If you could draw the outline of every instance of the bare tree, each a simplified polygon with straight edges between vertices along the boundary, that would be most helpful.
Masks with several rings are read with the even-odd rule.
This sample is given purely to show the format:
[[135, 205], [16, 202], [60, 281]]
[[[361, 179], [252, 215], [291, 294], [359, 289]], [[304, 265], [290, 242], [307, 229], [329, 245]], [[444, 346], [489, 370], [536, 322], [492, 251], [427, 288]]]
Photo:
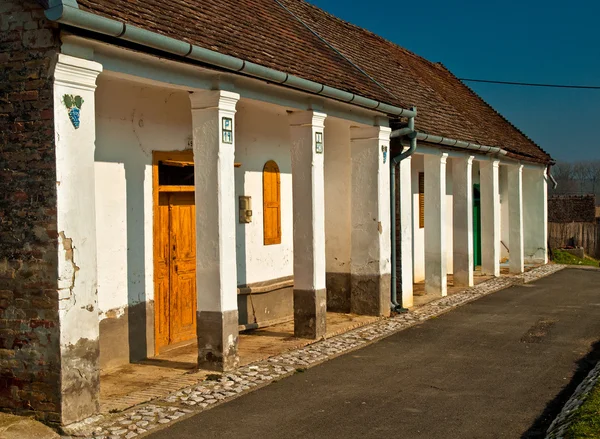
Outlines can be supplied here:
[[587, 167], [587, 177], [591, 185], [591, 193], [596, 194], [597, 189], [600, 182], [600, 160], [594, 160], [589, 163]]
[[587, 179], [589, 174], [588, 169], [588, 163], [584, 161], [580, 161], [573, 164], [573, 178], [578, 182], [579, 186], [579, 194], [584, 196], [585, 192], [585, 187]]
[[555, 164], [552, 168], [552, 174], [557, 182], [558, 184], [557, 188], [555, 193], [561, 194], [565, 194], [572, 193], [576, 191], [576, 184], [574, 180], [573, 169], [573, 164], [569, 162], [562, 161]]

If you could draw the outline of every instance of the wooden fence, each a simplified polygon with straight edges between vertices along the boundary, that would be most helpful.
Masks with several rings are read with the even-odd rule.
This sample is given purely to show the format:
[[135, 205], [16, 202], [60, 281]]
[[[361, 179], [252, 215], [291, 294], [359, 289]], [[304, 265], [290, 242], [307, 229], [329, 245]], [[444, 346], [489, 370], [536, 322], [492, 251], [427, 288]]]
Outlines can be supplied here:
[[551, 248], [559, 248], [567, 246], [583, 247], [586, 254], [595, 258], [600, 258], [600, 224], [585, 222], [559, 223], [549, 222], [548, 227], [549, 239]]

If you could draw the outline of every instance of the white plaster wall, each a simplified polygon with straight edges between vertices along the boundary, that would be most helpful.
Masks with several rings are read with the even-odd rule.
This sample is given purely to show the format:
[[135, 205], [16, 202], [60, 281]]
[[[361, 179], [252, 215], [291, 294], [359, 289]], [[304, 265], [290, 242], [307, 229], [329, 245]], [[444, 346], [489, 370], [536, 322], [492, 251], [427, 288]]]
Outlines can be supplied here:
[[446, 211], [447, 215], [445, 220], [446, 234], [447, 264], [447, 274], [453, 274], [453, 225], [454, 227], [453, 218], [454, 212], [453, 201], [453, 187], [452, 166], [451, 159], [448, 158], [446, 168]]
[[326, 265], [326, 271], [333, 273], [350, 273], [351, 241], [351, 162], [350, 139], [350, 127], [348, 122], [340, 119], [332, 118], [327, 118], [325, 122], [324, 141], [325, 207]]
[[[424, 252], [425, 238], [425, 228], [419, 228], [419, 206], [418, 183], [419, 173], [424, 171], [423, 154], [414, 154], [412, 160], [413, 211], [413, 274], [415, 283], [424, 281], [425, 277], [425, 256]], [[446, 209], [447, 215], [444, 227], [446, 227], [447, 271], [451, 275], [453, 268], [453, 197], [452, 193], [453, 189], [451, 159], [448, 159], [446, 167]]]
[[499, 175], [500, 185], [499, 183], [500, 195], [500, 209], [501, 213], [500, 217], [501, 225], [501, 241], [500, 252], [501, 262], [509, 258], [510, 243], [509, 242], [509, 234], [510, 230], [509, 225], [509, 215], [508, 192], [508, 170], [506, 166], [500, 166]]
[[190, 102], [187, 93], [142, 85], [105, 76], [100, 76], [96, 93], [96, 122], [97, 134], [95, 160], [96, 186], [96, 213], [98, 252], [98, 294], [101, 319], [109, 309], [121, 314], [125, 306], [153, 300], [152, 173], [152, 150], [182, 150], [187, 148], [191, 133], [191, 121]]
[[424, 234], [424, 228], [419, 228], [419, 173], [424, 171], [424, 164], [423, 155], [419, 154], [414, 154], [412, 157], [412, 182], [413, 204], [412, 208], [413, 212], [413, 278], [415, 283], [422, 282], [425, 278]]
[[[239, 195], [251, 196], [253, 216], [251, 223], [241, 224], [237, 221], [236, 232], [238, 285], [249, 284], [293, 275], [293, 213], [289, 123], [287, 114], [284, 108], [248, 100], [242, 100], [238, 102], [236, 117], [236, 144], [235, 161], [242, 164], [235, 172], [236, 180], [236, 207]], [[282, 235], [281, 244], [264, 245], [263, 222], [263, 185], [262, 174], [265, 163], [270, 160], [274, 160], [280, 169], [281, 217], [281, 229]]]

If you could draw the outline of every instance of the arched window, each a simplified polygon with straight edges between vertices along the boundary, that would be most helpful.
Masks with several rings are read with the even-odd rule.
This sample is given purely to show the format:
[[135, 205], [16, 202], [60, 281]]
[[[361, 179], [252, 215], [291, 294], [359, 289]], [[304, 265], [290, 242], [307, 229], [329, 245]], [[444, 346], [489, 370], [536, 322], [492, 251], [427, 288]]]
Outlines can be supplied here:
[[281, 205], [280, 182], [280, 173], [277, 163], [271, 160], [264, 165], [263, 174], [263, 217], [264, 239], [264, 245], [281, 244]]

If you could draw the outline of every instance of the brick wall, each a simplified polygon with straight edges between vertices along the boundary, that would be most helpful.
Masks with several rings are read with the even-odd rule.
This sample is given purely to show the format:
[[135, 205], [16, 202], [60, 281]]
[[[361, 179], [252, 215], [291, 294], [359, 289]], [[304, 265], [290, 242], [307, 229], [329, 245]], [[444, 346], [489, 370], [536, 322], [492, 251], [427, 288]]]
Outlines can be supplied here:
[[42, 8], [33, 0], [1, 0], [0, 5], [0, 269], [0, 410], [33, 415], [46, 422], [59, 422], [59, 342], [57, 276], [56, 185], [53, 120], [52, 83], [49, 73], [59, 45], [57, 28], [45, 19]]

